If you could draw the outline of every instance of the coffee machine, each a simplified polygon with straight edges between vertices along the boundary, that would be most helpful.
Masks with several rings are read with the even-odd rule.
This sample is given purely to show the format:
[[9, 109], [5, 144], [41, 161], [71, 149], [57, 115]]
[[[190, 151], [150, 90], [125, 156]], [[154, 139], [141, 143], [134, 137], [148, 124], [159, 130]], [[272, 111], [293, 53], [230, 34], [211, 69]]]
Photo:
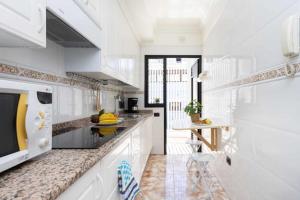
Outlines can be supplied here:
[[138, 98], [128, 98], [128, 113], [136, 113], [140, 112], [138, 110]]

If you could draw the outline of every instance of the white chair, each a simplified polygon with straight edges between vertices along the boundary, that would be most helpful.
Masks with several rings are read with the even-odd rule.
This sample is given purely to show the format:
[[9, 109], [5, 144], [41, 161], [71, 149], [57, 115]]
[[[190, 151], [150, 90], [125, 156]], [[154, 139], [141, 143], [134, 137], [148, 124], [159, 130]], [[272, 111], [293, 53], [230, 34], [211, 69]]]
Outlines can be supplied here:
[[202, 143], [200, 140], [195, 140], [189, 139], [191, 140], [188, 140], [187, 139], [186, 144], [190, 145], [192, 149], [192, 153], [188, 160], [186, 164], [187, 168], [189, 168], [192, 163], [193, 157], [191, 156], [199, 151], [197, 150], [201, 147]]
[[209, 174], [207, 168], [210, 161], [214, 160], [214, 156], [212, 154], [208, 153], [202, 153], [197, 150], [201, 147], [202, 143], [203, 142], [196, 140], [190, 140], [186, 142], [188, 144], [192, 146], [193, 152], [190, 156], [186, 164], [187, 167], [190, 173], [192, 165], [195, 165], [196, 169], [194, 176], [192, 176], [192, 180], [193, 186], [192, 184], [192, 189], [195, 190], [201, 186], [201, 183], [203, 183], [204, 189], [206, 193], [207, 194], [200, 199], [205, 200], [212, 200], [213, 198], [210, 188], [204, 176]]
[[201, 146], [202, 144], [203, 143], [199, 140], [195, 140], [189, 139], [191, 140], [187, 140], [186, 143], [187, 145], [188, 143], [191, 147], [193, 151], [193, 153], [196, 153]]

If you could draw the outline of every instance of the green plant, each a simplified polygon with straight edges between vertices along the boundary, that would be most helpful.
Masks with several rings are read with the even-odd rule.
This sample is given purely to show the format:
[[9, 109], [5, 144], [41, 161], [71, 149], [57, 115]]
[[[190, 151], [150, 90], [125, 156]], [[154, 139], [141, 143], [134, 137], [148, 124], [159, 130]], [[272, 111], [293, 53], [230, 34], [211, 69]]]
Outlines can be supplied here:
[[159, 103], [160, 102], [160, 98], [155, 98], [154, 101], [155, 99], [155, 103]]
[[185, 112], [190, 116], [194, 114], [197, 114], [201, 112], [203, 105], [202, 107], [201, 103], [196, 100], [191, 101], [184, 109], [184, 113]]

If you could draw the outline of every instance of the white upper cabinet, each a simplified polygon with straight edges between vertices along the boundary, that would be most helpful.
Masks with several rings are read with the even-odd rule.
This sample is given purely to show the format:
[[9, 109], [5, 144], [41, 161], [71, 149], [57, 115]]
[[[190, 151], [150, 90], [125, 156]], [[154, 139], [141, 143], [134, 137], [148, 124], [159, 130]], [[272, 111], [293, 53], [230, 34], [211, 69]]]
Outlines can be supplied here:
[[100, 19], [100, 0], [74, 0], [77, 4], [89, 17], [95, 24], [101, 28]]
[[115, 77], [120, 80], [130, 85], [137, 87], [137, 82], [139, 82], [134, 79], [140, 74], [136, 74], [138, 69], [140, 48], [138, 42], [135, 37], [126, 18], [123, 13], [118, 1], [119, 0], [101, 0], [101, 23], [103, 26], [103, 32], [101, 54], [101, 62], [103, 67], [115, 72]]
[[0, 47], [46, 47], [46, 0], [0, 0]]
[[[65, 67], [67, 71], [74, 72], [97, 79], [116, 79], [137, 88], [139, 87], [139, 67], [140, 47], [122, 10], [118, 0], [74, 0], [79, 7], [87, 13], [96, 17], [101, 25], [101, 36], [99, 35], [101, 46], [100, 52], [93, 49], [83, 51], [79, 49], [69, 49], [65, 51], [65, 56], [67, 61]], [[90, 10], [86, 9], [88, 5], [90, 5]], [[88, 54], [82, 58], [87, 52]], [[97, 13], [99, 14], [92, 14]]]

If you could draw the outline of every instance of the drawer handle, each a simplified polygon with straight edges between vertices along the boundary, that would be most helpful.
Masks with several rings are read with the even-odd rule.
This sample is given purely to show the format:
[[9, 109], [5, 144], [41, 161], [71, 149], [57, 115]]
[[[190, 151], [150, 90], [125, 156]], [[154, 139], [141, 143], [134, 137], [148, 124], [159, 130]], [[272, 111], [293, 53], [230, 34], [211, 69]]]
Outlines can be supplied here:
[[102, 186], [104, 185], [103, 182], [103, 180], [100, 174], [97, 174], [96, 177], [97, 179], [100, 183], [100, 188], [97, 188], [99, 190], [100, 189], [100, 194], [97, 196], [96, 197], [97, 200], [102, 198], [103, 194], [103, 190]]

